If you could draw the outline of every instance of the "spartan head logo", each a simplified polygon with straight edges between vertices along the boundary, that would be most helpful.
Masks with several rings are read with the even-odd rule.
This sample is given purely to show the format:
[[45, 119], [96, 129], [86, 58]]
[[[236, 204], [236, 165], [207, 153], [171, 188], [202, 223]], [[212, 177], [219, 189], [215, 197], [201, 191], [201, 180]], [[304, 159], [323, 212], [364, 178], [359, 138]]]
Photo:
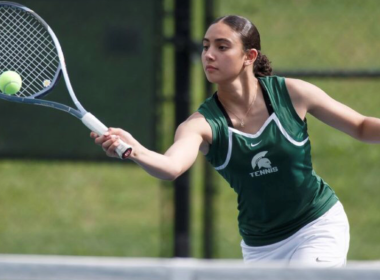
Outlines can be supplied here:
[[264, 151], [259, 153], [254, 156], [251, 162], [252, 168], [255, 169], [257, 165], [259, 169], [264, 168], [272, 168], [271, 165], [271, 163], [269, 159], [263, 157], [267, 154], [268, 151]]

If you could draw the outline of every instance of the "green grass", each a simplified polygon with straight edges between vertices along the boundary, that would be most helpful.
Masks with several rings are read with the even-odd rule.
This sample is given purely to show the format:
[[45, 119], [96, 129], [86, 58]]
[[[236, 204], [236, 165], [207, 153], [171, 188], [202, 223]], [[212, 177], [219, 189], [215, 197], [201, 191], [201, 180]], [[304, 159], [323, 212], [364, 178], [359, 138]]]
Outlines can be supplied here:
[[159, 255], [160, 210], [158, 211], [160, 203], [159, 182], [155, 179], [145, 175], [142, 170], [132, 165], [106, 164], [67, 162], [0, 161], [0, 176], [1, 180], [0, 195], [1, 214], [0, 219], [0, 253], [51, 254], [76, 255], [143, 256]]
[[295, 69], [299, 68], [310, 69], [318, 68], [323, 69], [340, 68], [351, 69], [380, 68], [380, 63], [376, 50], [380, 47], [380, 29], [377, 23], [380, 13], [377, 0], [358, 1], [354, 0], [321, 0], [317, 1], [311, 0], [259, 0], [255, 1], [247, 0], [232, 1], [226, 0], [219, 0], [219, 8], [216, 13], [217, 16], [229, 14], [237, 14], [249, 18], [257, 27], [261, 35], [262, 51], [268, 55], [276, 69]]

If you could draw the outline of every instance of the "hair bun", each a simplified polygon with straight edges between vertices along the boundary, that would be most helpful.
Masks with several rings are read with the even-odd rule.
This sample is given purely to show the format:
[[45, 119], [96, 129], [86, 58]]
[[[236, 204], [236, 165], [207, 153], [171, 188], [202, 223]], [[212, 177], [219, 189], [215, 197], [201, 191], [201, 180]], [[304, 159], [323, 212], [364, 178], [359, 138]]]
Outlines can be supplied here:
[[254, 72], [255, 76], [261, 77], [270, 76], [272, 75], [272, 70], [271, 63], [268, 58], [267, 56], [262, 54], [261, 51], [258, 51], [258, 55], [257, 58], [254, 63]]

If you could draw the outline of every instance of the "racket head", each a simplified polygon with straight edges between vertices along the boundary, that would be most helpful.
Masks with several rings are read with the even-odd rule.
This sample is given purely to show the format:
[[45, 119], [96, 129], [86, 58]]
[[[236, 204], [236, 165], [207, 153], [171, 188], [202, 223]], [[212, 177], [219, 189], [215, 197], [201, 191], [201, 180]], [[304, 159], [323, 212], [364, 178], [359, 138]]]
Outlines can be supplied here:
[[0, 1], [0, 24], [1, 28], [0, 37], [0, 48], [1, 52], [0, 67], [0, 74], [6, 71], [15, 71], [22, 77], [22, 86], [19, 92], [11, 96], [5, 94], [0, 91], [0, 98], [7, 99], [30, 99], [41, 98], [52, 90], [57, 83], [61, 75], [63, 56], [56, 36], [46, 22], [32, 10], [20, 4], [11, 2]]

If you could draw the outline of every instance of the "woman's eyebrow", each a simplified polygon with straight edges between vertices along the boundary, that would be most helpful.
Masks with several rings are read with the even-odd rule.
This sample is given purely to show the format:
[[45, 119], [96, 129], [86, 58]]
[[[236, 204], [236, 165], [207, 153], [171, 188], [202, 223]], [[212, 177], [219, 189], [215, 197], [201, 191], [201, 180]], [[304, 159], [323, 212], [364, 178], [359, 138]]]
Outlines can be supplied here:
[[[216, 42], [220, 42], [231, 43], [231, 41], [227, 39], [223, 38], [218, 38], [214, 40]], [[206, 38], [203, 38], [203, 42], [210, 42], [210, 40]]]

